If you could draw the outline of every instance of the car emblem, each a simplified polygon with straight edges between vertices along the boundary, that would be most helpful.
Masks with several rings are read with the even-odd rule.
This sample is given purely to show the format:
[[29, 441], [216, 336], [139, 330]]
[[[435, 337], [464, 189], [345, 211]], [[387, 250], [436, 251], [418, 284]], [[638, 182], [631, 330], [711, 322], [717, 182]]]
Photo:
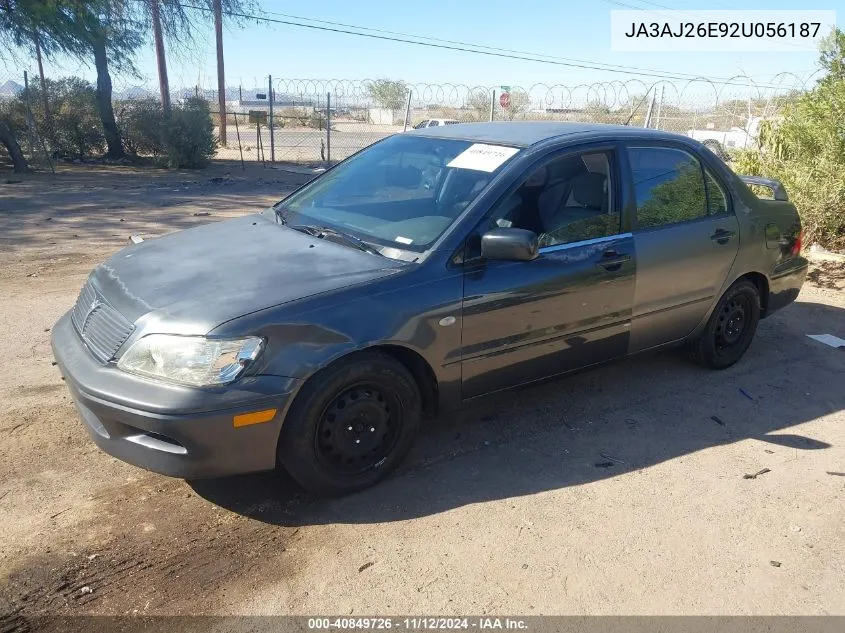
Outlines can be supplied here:
[[98, 299], [94, 299], [91, 303], [86, 313], [83, 321], [82, 330], [84, 331], [87, 324], [91, 316], [103, 303]]

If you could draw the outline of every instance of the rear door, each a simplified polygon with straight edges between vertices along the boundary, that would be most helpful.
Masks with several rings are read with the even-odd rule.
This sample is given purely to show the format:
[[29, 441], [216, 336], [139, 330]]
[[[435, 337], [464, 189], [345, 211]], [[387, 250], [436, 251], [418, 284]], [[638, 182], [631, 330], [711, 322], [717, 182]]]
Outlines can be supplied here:
[[633, 230], [637, 261], [637, 271], [631, 332], [630, 352], [634, 352], [686, 337], [700, 323], [723, 286], [737, 254], [739, 243], [739, 226], [726, 188], [715, 174], [688, 148], [669, 144], [631, 143], [626, 149], [636, 204], [636, 216]]
[[[556, 154], [534, 165], [497, 204], [471, 237], [467, 246], [468, 256], [465, 262], [462, 340], [462, 395], [466, 399], [617, 357], [626, 354], [633, 297], [635, 267], [633, 237], [626, 227], [625, 201], [631, 197], [627, 186], [622, 186], [615, 147], [597, 147]], [[481, 234], [494, 227], [512, 227], [533, 230], [540, 234], [540, 255], [532, 261], [484, 261], [472, 243], [479, 244]]]

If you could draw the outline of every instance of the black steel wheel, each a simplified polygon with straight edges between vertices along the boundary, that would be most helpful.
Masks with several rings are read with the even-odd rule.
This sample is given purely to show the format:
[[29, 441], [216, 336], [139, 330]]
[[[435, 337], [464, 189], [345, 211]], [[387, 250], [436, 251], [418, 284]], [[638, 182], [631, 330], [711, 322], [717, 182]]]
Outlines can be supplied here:
[[340, 474], [357, 474], [375, 468], [387, 458], [400, 436], [403, 414], [401, 400], [394, 391], [378, 383], [364, 382], [352, 385], [333, 398], [320, 417], [315, 438], [317, 455], [326, 468]]
[[705, 366], [717, 369], [729, 367], [738, 361], [749, 347], [754, 336], [760, 317], [760, 296], [756, 285], [748, 280], [740, 280], [730, 287], [719, 301], [706, 326], [697, 339], [691, 342], [691, 354], [694, 360]]
[[357, 353], [341, 359], [310, 378], [297, 396], [283, 423], [277, 451], [279, 462], [304, 488], [319, 494], [341, 494], [365, 488], [382, 479], [398, 465], [410, 449], [418, 429], [422, 411], [420, 390], [409, 370], [389, 355], [375, 351]]

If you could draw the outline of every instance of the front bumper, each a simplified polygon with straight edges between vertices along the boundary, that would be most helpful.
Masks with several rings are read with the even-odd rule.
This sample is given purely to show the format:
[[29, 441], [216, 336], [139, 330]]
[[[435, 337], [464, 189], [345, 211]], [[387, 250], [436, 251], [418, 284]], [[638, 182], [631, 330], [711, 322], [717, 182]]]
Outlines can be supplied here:
[[[276, 446], [282, 422], [300, 381], [286, 377], [268, 376], [246, 377], [228, 386], [202, 389], [160, 383], [121, 372], [113, 364], [101, 365], [88, 352], [73, 327], [68, 313], [54, 325], [51, 337], [53, 353], [79, 412], [91, 437], [100, 448], [114, 457], [149, 470], [171, 476], [189, 479], [230, 475], [273, 469], [276, 464]], [[233, 421], [235, 415], [273, 408], [278, 411], [269, 422], [234, 428]]]

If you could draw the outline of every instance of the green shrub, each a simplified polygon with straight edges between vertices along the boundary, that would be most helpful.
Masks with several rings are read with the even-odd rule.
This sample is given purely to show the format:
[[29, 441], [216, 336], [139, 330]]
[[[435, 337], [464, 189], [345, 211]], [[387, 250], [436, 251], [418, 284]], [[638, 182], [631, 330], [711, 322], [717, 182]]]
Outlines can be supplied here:
[[95, 89], [91, 84], [77, 77], [72, 77], [55, 81], [47, 80], [47, 95], [51, 117], [45, 115], [40, 85], [34, 83], [29, 89], [28, 102], [23, 94], [17, 96], [13, 105], [14, 117], [20, 126], [25, 127], [27, 116], [27, 104], [31, 110], [39, 132], [48, 148], [54, 156], [66, 159], [79, 159], [101, 154], [105, 148], [105, 140], [97, 107]]
[[828, 71], [816, 87], [787, 105], [779, 122], [768, 121], [761, 127], [760, 138], [761, 151], [738, 151], [732, 165], [737, 173], [775, 178], [783, 183], [789, 196], [800, 213], [807, 243], [817, 242], [828, 248], [845, 248], [845, 71], [845, 35], [838, 31], [827, 42], [828, 52], [823, 54], [821, 65]]
[[173, 106], [169, 117], [165, 116], [158, 101], [152, 98], [122, 103], [119, 116], [119, 122], [126, 150], [132, 155], [152, 157], [165, 166], [177, 168], [189, 168], [204, 167], [213, 156], [216, 149], [213, 123], [207, 101], [192, 97], [183, 104]]
[[159, 158], [165, 154], [164, 138], [165, 126], [164, 118], [160, 103], [156, 100], [151, 98], [122, 102], [117, 109], [117, 119], [125, 149], [129, 155], [139, 157], [144, 156]]
[[170, 117], [164, 125], [165, 134], [163, 142], [167, 166], [178, 168], [194, 168], [206, 166], [215, 153], [217, 146], [217, 142], [214, 136], [214, 128], [208, 104], [205, 100], [198, 98], [188, 98], [183, 105], [173, 107]]

